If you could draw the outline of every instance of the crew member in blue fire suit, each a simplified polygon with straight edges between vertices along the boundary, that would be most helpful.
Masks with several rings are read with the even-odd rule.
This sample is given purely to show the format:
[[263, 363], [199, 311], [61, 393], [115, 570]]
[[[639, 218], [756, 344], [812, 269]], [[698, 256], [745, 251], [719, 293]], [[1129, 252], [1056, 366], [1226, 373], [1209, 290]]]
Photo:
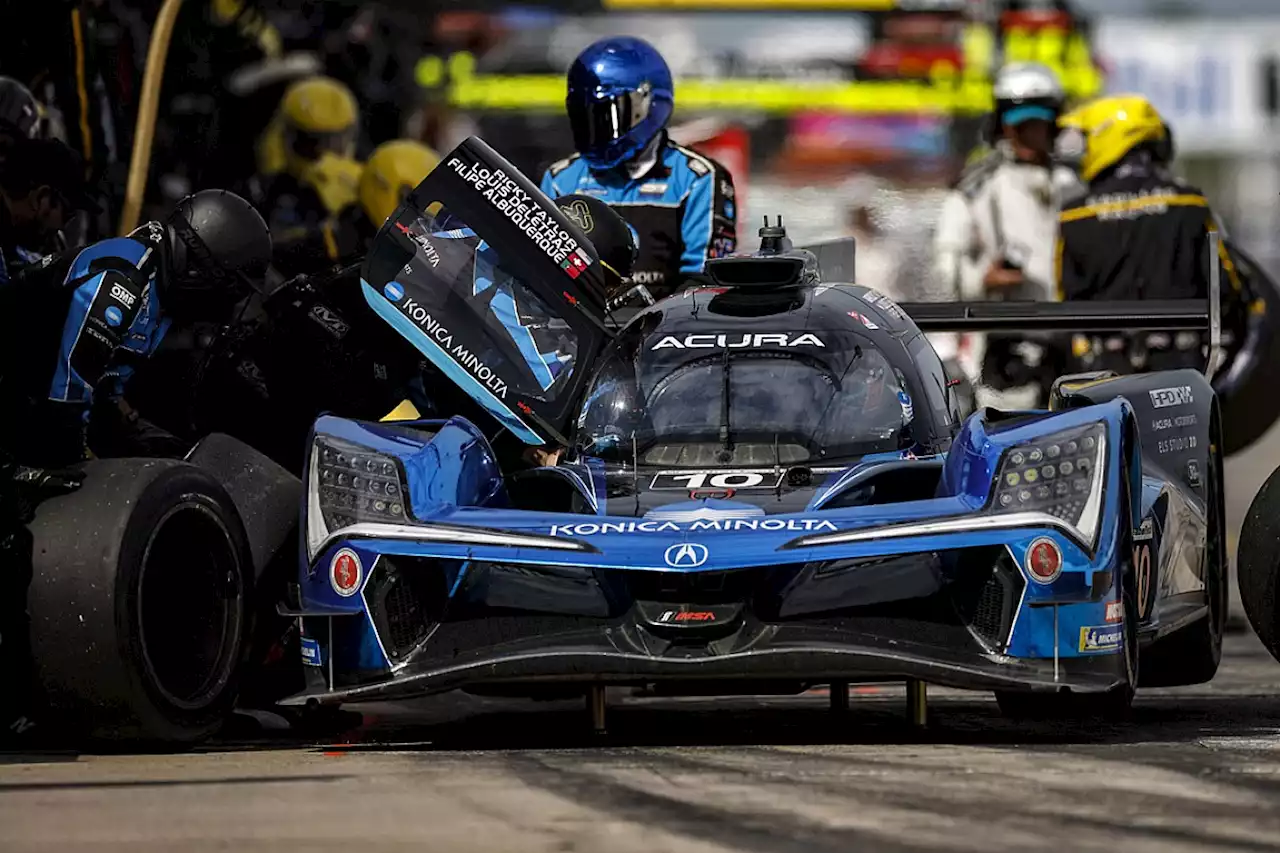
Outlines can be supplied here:
[[0, 420], [0, 447], [23, 465], [54, 467], [72, 464], [85, 456], [84, 430], [95, 396], [118, 393], [137, 359], [154, 354], [172, 318], [202, 316], [246, 295], [245, 286], [264, 273], [271, 256], [271, 238], [262, 217], [241, 197], [219, 190], [207, 190], [185, 198], [165, 222], [147, 222], [128, 237], [106, 239], [79, 252], [59, 285], [49, 279], [48, 272], [63, 265], [35, 265], [0, 289], [0, 322], [9, 324], [0, 347], [0, 398], [7, 416]]
[[722, 164], [669, 140], [666, 127], [673, 110], [673, 84], [669, 67], [654, 47], [639, 38], [617, 37], [600, 40], [584, 50], [569, 68], [566, 104], [577, 153], [552, 165], [542, 177], [541, 190], [552, 198], [575, 193], [599, 198], [613, 206], [632, 227], [639, 252], [629, 284], [645, 286], [656, 300], [677, 290], [689, 276], [702, 272], [707, 259], [732, 254], [736, 247], [736, 202], [732, 177]]
[[[31, 580], [33, 539], [27, 526], [41, 501], [78, 489], [84, 476], [74, 465], [86, 454], [86, 432], [94, 398], [117, 395], [130, 370], [129, 359], [152, 355], [168, 327], [169, 315], [180, 317], [207, 310], [239, 283], [264, 273], [272, 254], [269, 230], [259, 214], [240, 197], [216, 189], [185, 198], [166, 222], [148, 222], [127, 237], [106, 239], [79, 252], [63, 279], [64, 262], [51, 258], [25, 267], [0, 284], [0, 502], [0, 581], [7, 591], [0, 599], [0, 681], [0, 740], [29, 733], [32, 723], [32, 679], [25, 592]], [[132, 433], [136, 455], [180, 455], [185, 448], [171, 436], [137, 422], [119, 431]]]

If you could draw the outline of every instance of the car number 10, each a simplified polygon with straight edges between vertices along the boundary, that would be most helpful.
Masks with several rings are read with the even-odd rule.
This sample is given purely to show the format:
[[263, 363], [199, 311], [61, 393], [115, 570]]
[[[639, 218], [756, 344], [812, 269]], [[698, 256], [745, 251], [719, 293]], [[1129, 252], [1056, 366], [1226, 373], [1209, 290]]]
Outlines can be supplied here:
[[690, 471], [688, 472], [661, 472], [655, 475], [651, 487], [655, 489], [675, 489], [687, 491], [695, 491], [703, 489], [738, 490], [758, 488], [774, 488], [780, 479], [775, 477], [766, 484], [766, 471]]

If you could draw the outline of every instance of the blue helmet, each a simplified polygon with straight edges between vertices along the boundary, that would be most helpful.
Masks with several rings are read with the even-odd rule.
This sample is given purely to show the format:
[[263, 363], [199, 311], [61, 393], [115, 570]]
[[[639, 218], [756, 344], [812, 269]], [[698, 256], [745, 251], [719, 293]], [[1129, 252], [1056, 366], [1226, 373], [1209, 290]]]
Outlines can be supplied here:
[[630, 37], [614, 37], [598, 41], [586, 48], [569, 68], [566, 104], [576, 148], [589, 167], [595, 170], [611, 169], [639, 155], [668, 122], [673, 110], [673, 81], [666, 62], [654, 47], [642, 39]]

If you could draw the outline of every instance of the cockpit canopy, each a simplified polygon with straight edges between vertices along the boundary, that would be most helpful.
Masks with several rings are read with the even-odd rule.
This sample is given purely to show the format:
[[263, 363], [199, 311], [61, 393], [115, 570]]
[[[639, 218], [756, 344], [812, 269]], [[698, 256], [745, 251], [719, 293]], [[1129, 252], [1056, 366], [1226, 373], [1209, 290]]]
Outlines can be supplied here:
[[728, 332], [682, 333], [641, 321], [630, 325], [605, 353], [586, 395], [577, 426], [577, 446], [586, 455], [642, 464], [685, 466], [779, 464], [811, 464], [915, 447], [916, 411], [911, 378], [865, 335], [850, 330], [776, 331], [764, 325]]

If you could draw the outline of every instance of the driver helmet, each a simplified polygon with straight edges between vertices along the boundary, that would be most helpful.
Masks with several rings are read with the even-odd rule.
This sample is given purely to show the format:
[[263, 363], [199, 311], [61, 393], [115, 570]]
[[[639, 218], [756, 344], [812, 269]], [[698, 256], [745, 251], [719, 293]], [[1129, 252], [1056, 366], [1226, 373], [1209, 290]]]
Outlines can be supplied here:
[[361, 172], [358, 185], [358, 198], [363, 211], [371, 224], [376, 228], [384, 224], [411, 191], [433, 170], [440, 160], [439, 155], [430, 148], [415, 140], [399, 139], [383, 143], [374, 150]]
[[994, 136], [999, 139], [1005, 126], [1015, 126], [1028, 120], [1038, 120], [1056, 123], [1063, 110], [1066, 98], [1064, 90], [1056, 74], [1047, 66], [1032, 62], [1019, 62], [1004, 66], [998, 73], [994, 83], [994, 94], [996, 105], [994, 116]]
[[351, 90], [341, 82], [329, 77], [312, 76], [291, 84], [282, 98], [279, 115], [280, 145], [283, 150], [283, 169], [301, 181], [307, 167], [327, 152], [349, 159], [354, 157], [359, 126], [357, 102]]
[[168, 242], [171, 249], [169, 273], [162, 282], [161, 303], [167, 312], [179, 318], [215, 320], [257, 286], [265, 274], [272, 255], [272, 240], [267, 224], [259, 213], [242, 197], [226, 190], [203, 190], [181, 200], [164, 224], [172, 237]]
[[595, 248], [601, 265], [605, 273], [606, 299], [612, 299], [631, 275], [638, 251], [633, 228], [610, 205], [595, 197], [579, 194], [572, 194], [555, 198], [554, 203], [582, 232]]
[[566, 106], [577, 152], [592, 170], [601, 171], [612, 169], [641, 157], [665, 129], [673, 111], [673, 82], [669, 67], [659, 52], [649, 42], [633, 37], [613, 37], [597, 41], [583, 51], [569, 67]]

